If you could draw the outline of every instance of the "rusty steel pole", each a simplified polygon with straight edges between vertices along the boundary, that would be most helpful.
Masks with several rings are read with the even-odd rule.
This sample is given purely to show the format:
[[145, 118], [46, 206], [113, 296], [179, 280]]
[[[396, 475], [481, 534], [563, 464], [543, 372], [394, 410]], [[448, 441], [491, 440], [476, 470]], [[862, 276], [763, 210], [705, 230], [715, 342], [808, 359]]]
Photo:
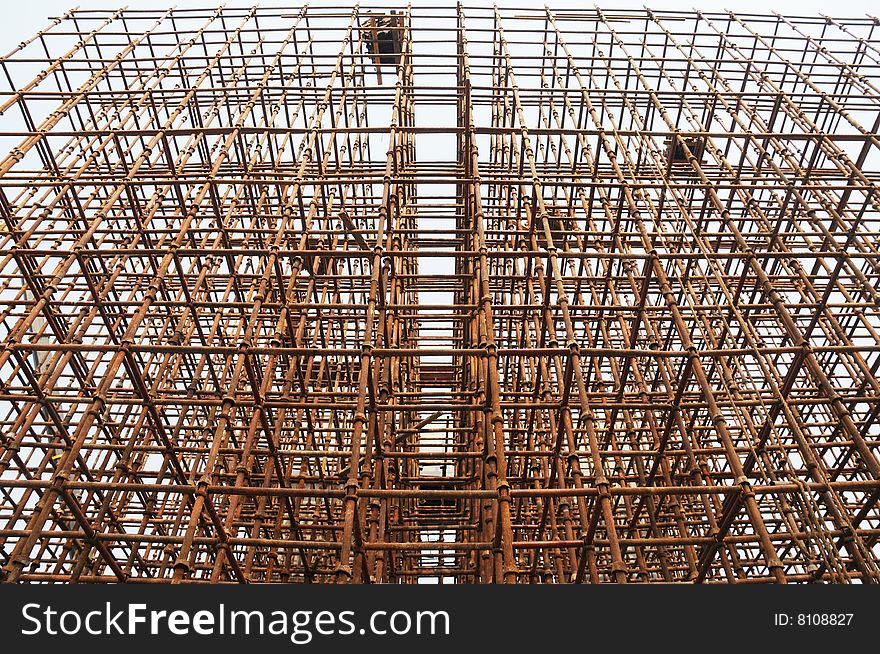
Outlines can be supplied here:
[[5, 85], [0, 95], [0, 578], [4, 583], [707, 583], [880, 583], [880, 40], [880, 20], [679, 11], [475, 7], [459, 3], [434, 6], [72, 10], [0, 57]]

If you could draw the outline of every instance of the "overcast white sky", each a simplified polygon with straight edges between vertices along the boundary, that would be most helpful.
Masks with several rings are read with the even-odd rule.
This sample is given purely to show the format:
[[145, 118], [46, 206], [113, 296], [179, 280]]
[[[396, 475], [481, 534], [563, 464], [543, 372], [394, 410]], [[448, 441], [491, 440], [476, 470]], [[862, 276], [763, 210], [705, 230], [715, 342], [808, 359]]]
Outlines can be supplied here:
[[[620, 0], [595, 3], [585, 0], [547, 0], [546, 4], [554, 8], [573, 7], [590, 7], [596, 4], [609, 9], [620, 8], [635, 8], [646, 6], [657, 9], [690, 9], [695, 7], [706, 10], [728, 10], [765, 13], [773, 11], [791, 15], [813, 15], [822, 13], [838, 17], [848, 17], [880, 14], [875, 3], [864, 0], [703, 0], [699, 3], [688, 0], [660, 0], [647, 2], [628, 0]], [[3, 9], [0, 13], [0, 51], [4, 54], [24, 38], [31, 35], [47, 24], [49, 16], [57, 16], [74, 6], [97, 8], [115, 8], [125, 5], [130, 7], [213, 6], [220, 3], [214, 0], [131, 0], [127, 2], [107, 0], [2, 0]], [[546, 3], [541, 0], [503, 0], [499, 5], [508, 7], [521, 6], [540, 6]], [[454, 0], [411, 0], [411, 5], [454, 5]], [[308, 2], [309, 6], [333, 5], [338, 6], [348, 4], [344, 0], [318, 1]], [[301, 2], [289, 1], [285, 2], [260, 2], [265, 6], [302, 6]], [[225, 4], [250, 7], [255, 2], [246, 0], [234, 1]], [[466, 0], [465, 5], [492, 5], [488, 0]], [[374, 3], [378, 5], [394, 5], [394, 0], [385, 0]], [[362, 6], [369, 6], [371, 2], [362, 2]], [[406, 2], [402, 0], [399, 4], [405, 6]]]

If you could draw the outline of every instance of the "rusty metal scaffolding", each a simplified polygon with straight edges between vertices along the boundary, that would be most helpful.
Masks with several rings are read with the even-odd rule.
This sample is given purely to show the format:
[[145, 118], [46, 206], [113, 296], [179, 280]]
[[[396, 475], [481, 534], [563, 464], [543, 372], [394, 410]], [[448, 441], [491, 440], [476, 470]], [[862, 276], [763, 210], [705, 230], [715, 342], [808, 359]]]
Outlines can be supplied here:
[[457, 5], [432, 8], [208, 9], [71, 11], [3, 57], [0, 267], [0, 564], [5, 582], [707, 583], [880, 582], [880, 425], [880, 197], [879, 20], [637, 10], [508, 10]]

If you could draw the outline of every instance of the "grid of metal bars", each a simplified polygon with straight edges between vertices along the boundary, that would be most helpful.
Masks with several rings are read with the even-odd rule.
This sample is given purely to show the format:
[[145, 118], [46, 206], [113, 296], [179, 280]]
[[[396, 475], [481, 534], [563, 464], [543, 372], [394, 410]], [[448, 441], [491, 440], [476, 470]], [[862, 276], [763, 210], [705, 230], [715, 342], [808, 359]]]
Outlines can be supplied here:
[[[661, 11], [506, 9], [457, 6], [435, 7], [73, 10], [1, 58], [7, 89], [0, 98], [0, 562], [5, 582], [708, 583], [880, 581], [880, 425], [880, 315], [878, 18], [840, 19]], [[394, 41], [378, 40], [368, 24], [391, 25]]]

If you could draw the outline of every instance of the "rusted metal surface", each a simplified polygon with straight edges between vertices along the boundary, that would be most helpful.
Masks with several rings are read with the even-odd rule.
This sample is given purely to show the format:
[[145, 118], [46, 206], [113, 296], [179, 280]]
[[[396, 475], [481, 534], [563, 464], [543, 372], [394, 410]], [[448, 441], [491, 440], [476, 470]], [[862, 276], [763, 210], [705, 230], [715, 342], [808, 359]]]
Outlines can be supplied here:
[[[880, 286], [878, 20], [640, 11], [501, 10], [457, 5], [433, 8], [73, 10], [1, 58], [8, 89], [0, 98], [0, 338], [0, 565], [4, 582], [271, 583], [644, 583], [879, 582]], [[392, 55], [379, 48], [376, 20], [394, 9]]]

